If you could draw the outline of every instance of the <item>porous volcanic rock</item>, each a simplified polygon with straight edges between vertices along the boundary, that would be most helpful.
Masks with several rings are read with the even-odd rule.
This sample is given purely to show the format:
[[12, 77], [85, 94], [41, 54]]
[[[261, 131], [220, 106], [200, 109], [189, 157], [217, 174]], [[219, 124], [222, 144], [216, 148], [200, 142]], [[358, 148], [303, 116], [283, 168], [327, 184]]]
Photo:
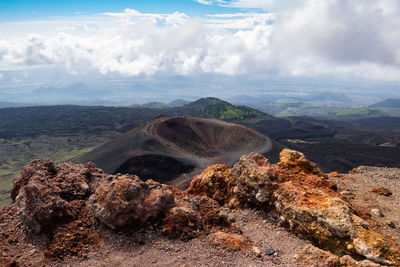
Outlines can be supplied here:
[[[226, 184], [234, 188], [232, 192], [234, 199], [240, 203], [254, 204], [264, 210], [269, 210], [269, 206], [273, 205], [282, 223], [295, 233], [302, 237], [310, 240], [319, 247], [338, 255], [349, 255], [360, 258], [364, 257], [374, 262], [387, 265], [394, 264], [400, 264], [400, 249], [393, 241], [372, 230], [369, 224], [354, 213], [351, 206], [337, 190], [337, 185], [328, 180], [328, 176], [320, 171], [315, 164], [307, 160], [302, 153], [284, 148], [280, 155], [280, 162], [272, 165], [263, 156], [256, 154], [242, 157], [234, 166], [224, 182], [222, 177], [218, 177], [220, 185]], [[207, 186], [213, 186], [213, 183], [208, 183], [211, 166], [205, 175], [199, 175], [196, 182], [189, 187], [189, 192], [210, 192]], [[202, 188], [192, 188], [200, 184]], [[210, 194], [211, 197], [216, 194]]]
[[[12, 193], [15, 203], [0, 210], [0, 263], [38, 265], [47, 260], [68, 261], [68, 256], [90, 257], [90, 252], [97, 256], [94, 245], [111, 248], [107, 242], [115, 238], [116, 230], [121, 230], [119, 236], [124, 244], [130, 237], [121, 235], [127, 233], [143, 237], [140, 233], [147, 231], [149, 237], [153, 233], [187, 241], [196, 237], [228, 250], [221, 253], [244, 252], [261, 261], [263, 256], [246, 236], [251, 236], [257, 246], [266, 248], [268, 242], [257, 238], [253, 231], [246, 231], [246, 218], [239, 216], [237, 221], [228, 218], [241, 209], [246, 209], [258, 214], [260, 231], [272, 223], [279, 223], [287, 229], [313, 245], [298, 255], [298, 263], [302, 266], [320, 266], [400, 266], [400, 247], [373, 222], [373, 217], [363, 216], [363, 209], [352, 203], [342, 194], [337, 192], [337, 186], [331, 179], [347, 179], [347, 176], [329, 178], [299, 152], [285, 149], [281, 154], [281, 162], [271, 165], [267, 159], [257, 153], [244, 156], [230, 169], [225, 165], [210, 166], [193, 180], [188, 190], [184, 191], [150, 180], [144, 182], [134, 175], [107, 175], [92, 164], [79, 165], [67, 163], [57, 164], [43, 160], [33, 161], [24, 168], [21, 177], [15, 180]], [[278, 264], [282, 246], [269, 260]], [[390, 201], [397, 196], [396, 189], [392, 186], [393, 195], [389, 197], [376, 196]], [[367, 192], [371, 195], [370, 189], [374, 186], [367, 186]], [[133, 245], [129, 253], [140, 245]], [[120, 249], [118, 241], [114, 250]], [[32, 254], [39, 259], [29, 259]], [[173, 244], [181, 241], [168, 241]], [[109, 252], [105, 251], [103, 257]]]
[[382, 187], [375, 187], [371, 190], [374, 194], [375, 193], [379, 195], [387, 196], [391, 196], [393, 194], [389, 189]]
[[233, 197], [232, 191], [234, 183], [231, 174], [231, 169], [227, 165], [223, 164], [218, 164], [207, 167], [199, 176], [194, 177], [187, 191], [189, 194], [200, 195], [206, 195], [222, 204], [228, 202]]
[[188, 197], [184, 192], [174, 188], [176, 206], [169, 210], [163, 221], [164, 225], [164, 233], [170, 238], [177, 238], [186, 241], [202, 234], [206, 234], [214, 227], [231, 231], [235, 231], [228, 221], [228, 218], [221, 211], [221, 207], [216, 200], [210, 198], [204, 195], [192, 197]]
[[383, 266], [383, 265], [372, 262], [368, 260], [357, 261], [348, 255], [346, 255], [341, 257], [340, 256], [339, 263], [340, 261], [340, 266], [353, 267], [378, 267]]
[[340, 266], [339, 257], [335, 255], [330, 252], [322, 250], [312, 245], [306, 245], [300, 253], [295, 256], [295, 257], [298, 262], [299, 266], [310, 266], [315, 267], [319, 266], [334, 267], [338, 267]]
[[383, 265], [372, 262], [368, 260], [364, 260], [358, 261], [351, 257], [352, 256], [347, 255], [340, 257], [327, 251], [318, 248], [312, 245], [306, 245], [300, 253], [295, 256], [299, 266], [303, 266], [318, 267], [322, 266], [331, 267], [337, 267], [341, 266], [352, 267], [378, 267]]
[[278, 175], [283, 178], [283, 182], [277, 184], [278, 189], [274, 193], [276, 200], [276, 210], [283, 220], [288, 223], [289, 228], [300, 235], [311, 240], [320, 247], [339, 255], [345, 254], [364, 257], [374, 262], [386, 265], [400, 263], [400, 249], [394, 242], [373, 231], [366, 221], [357, 216], [353, 211], [349, 203], [345, 200], [335, 191], [337, 187], [326, 179], [326, 175], [322, 174], [313, 163], [308, 163], [302, 153], [285, 149], [281, 154], [281, 162], [276, 164]]
[[277, 173], [266, 158], [259, 154], [253, 153], [247, 156], [242, 156], [238, 162], [232, 167], [232, 175], [234, 178], [234, 185], [233, 192], [238, 203], [245, 203], [254, 204], [264, 208], [266, 208], [272, 204], [273, 200], [272, 198], [275, 186], [273, 182], [277, 179]]
[[138, 177], [134, 175], [110, 175], [98, 188], [94, 194], [89, 199], [92, 212], [101, 222], [113, 229], [122, 228], [126, 226], [134, 227], [139, 227], [148, 222], [153, 222], [162, 218], [165, 212], [174, 205], [174, 196], [170, 187], [151, 180], [144, 182]]
[[57, 165], [50, 161], [46, 160], [35, 160], [28, 164], [21, 172], [22, 175], [14, 181], [14, 186], [12, 190], [12, 196], [19, 208], [19, 214], [23, 223], [27, 229], [37, 233], [52, 227], [55, 225], [62, 224], [77, 218], [78, 214], [75, 207], [80, 206], [78, 203], [87, 199], [92, 192], [95, 185], [104, 175], [103, 171], [96, 168], [94, 164], [79, 164], [65, 163]]
[[250, 251], [256, 254], [260, 255], [260, 249], [253, 245], [250, 239], [242, 235], [223, 232], [219, 231], [210, 235], [209, 234], [209, 239], [212, 245], [219, 247], [225, 248], [231, 250], [236, 251], [240, 250], [245, 251]]
[[303, 153], [293, 150], [287, 149], [283, 149], [280, 154], [280, 160], [279, 165], [281, 166], [290, 167], [292, 171], [293, 172], [297, 172], [296, 171], [315, 174], [320, 175], [324, 175], [319, 169], [316, 164], [307, 160]]
[[228, 168], [226, 165], [220, 164], [210, 166], [199, 175], [193, 179], [187, 191], [189, 194], [204, 194], [216, 200], [220, 203], [226, 203], [233, 207], [237, 207], [245, 205], [257, 205], [264, 208], [268, 207], [272, 202], [272, 197], [274, 189], [274, 184], [273, 182], [276, 178], [276, 171], [265, 157], [259, 154], [253, 153], [247, 156], [242, 156], [232, 169]]

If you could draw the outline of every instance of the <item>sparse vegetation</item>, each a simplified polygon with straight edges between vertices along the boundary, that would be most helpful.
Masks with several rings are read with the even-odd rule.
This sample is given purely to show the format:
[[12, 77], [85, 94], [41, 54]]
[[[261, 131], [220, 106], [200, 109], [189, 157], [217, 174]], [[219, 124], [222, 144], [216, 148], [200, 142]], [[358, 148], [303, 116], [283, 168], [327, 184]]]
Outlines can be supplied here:
[[217, 102], [206, 106], [205, 112], [206, 116], [213, 117], [229, 121], [240, 120], [253, 117], [265, 115], [266, 114], [257, 110], [244, 106], [235, 106], [227, 102], [226, 102], [220, 100]]
[[72, 140], [67, 136], [54, 136], [44, 135], [31, 139], [17, 139], [9, 140], [3, 139], [4, 141], [0, 143], [0, 207], [9, 204], [11, 200], [9, 193], [12, 187], [12, 182], [19, 174], [19, 172], [29, 161], [41, 158], [46, 159], [50, 159], [56, 162], [63, 162], [88, 152], [89, 151], [99, 145], [106, 142], [119, 135], [117, 132], [108, 132], [101, 135], [85, 135], [79, 134], [79, 138], [74, 138]]
[[357, 108], [330, 107], [329, 108], [319, 107], [297, 108], [290, 107], [282, 111], [278, 115], [279, 117], [298, 116], [326, 116], [359, 117], [382, 116], [386, 116], [389, 114], [384, 110], [376, 108], [367, 108], [363, 107]]

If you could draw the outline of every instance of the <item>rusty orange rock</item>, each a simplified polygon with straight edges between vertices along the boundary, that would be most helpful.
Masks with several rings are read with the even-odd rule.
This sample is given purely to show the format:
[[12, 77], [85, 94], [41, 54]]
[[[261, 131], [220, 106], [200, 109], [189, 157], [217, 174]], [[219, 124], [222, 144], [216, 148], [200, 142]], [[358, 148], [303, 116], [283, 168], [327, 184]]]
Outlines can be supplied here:
[[242, 235], [228, 233], [222, 232], [218, 232], [211, 234], [209, 237], [210, 242], [215, 246], [220, 247], [234, 251], [250, 251], [258, 254], [262, 253], [258, 250], [260, 249], [252, 245], [252, 243], [250, 239]]
[[220, 203], [224, 203], [228, 201], [232, 198], [232, 193], [231, 193], [233, 185], [233, 179], [231, 175], [231, 169], [224, 164], [219, 164], [210, 166], [203, 171], [199, 176], [194, 177], [187, 191], [190, 194], [201, 195], [205, 195], [219, 202]]
[[[229, 185], [229, 190], [223, 187], [221, 192], [228, 192], [230, 205], [233, 201], [237, 204], [232, 206], [236, 207], [250, 204], [268, 212], [272, 205], [283, 223], [292, 231], [304, 238], [310, 239], [320, 248], [338, 255], [351, 255], [357, 257], [362, 257], [379, 264], [400, 264], [400, 248], [392, 241], [387, 239], [383, 243], [384, 237], [370, 229], [368, 223], [354, 213], [353, 208], [342, 195], [336, 192], [337, 186], [327, 178], [328, 176], [319, 170], [315, 163], [308, 161], [302, 153], [284, 148], [280, 155], [281, 162], [272, 165], [262, 156], [258, 154], [252, 154], [248, 156], [244, 156], [234, 166], [230, 173], [225, 166], [223, 172], [219, 172], [218, 181], [219, 186]], [[192, 184], [192, 191], [196, 186], [201, 185], [201, 192], [207, 192], [215, 190], [207, 187], [216, 184], [208, 182], [210, 175], [221, 167], [215, 165], [197, 177], [197, 182]], [[208, 194], [212, 197], [219, 194]], [[224, 178], [224, 173], [228, 174]]]
[[391, 196], [393, 194], [389, 189], [382, 187], [375, 187], [370, 191], [379, 195], [387, 196]]

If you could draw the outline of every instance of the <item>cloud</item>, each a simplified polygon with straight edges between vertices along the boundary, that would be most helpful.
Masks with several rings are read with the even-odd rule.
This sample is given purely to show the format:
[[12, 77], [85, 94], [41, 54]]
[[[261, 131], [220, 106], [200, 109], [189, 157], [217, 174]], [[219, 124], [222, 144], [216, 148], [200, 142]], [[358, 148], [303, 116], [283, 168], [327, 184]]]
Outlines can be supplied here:
[[225, 4], [226, 1], [222, 0], [194, 0], [197, 2], [201, 4], [208, 5], [213, 5], [218, 4], [220, 5]]
[[200, 4], [211, 5], [217, 5], [225, 7], [237, 8], [248, 9], [256, 9], [268, 11], [273, 11], [285, 9], [299, 5], [304, 1], [302, 0], [194, 0]]
[[[255, 0], [221, 1], [197, 0], [205, 4], [215, 4], [235, 7], [264, 9], [277, 8], [277, 12], [263, 12], [255, 11], [230, 14], [215, 14], [207, 16], [202, 19], [192, 18], [183, 13], [161, 14], [142, 13], [132, 9], [117, 13], [54, 19], [50, 21], [23, 22], [11, 24], [0, 24], [0, 70], [17, 67], [46, 66], [64, 67], [72, 73], [79, 73], [85, 70], [96, 70], [103, 74], [115, 73], [130, 76], [164, 74], [178, 74], [187, 75], [207, 73], [229, 75], [270, 75], [315, 77], [320, 75], [354, 77], [373, 79], [400, 81], [400, 8], [397, 0], [370, 0], [354, 1], [338, 0], [320, 1], [316, 0], [292, 1], [259, 1]], [[27, 33], [25, 29], [30, 29], [34, 33]]]
[[[272, 41], [274, 47], [280, 47], [280, 57], [290, 59], [299, 67], [299, 75], [307, 72], [314, 73], [345, 72], [353, 72], [358, 73], [362, 70], [374, 69], [378, 66], [387, 69], [400, 69], [400, 9], [397, 1], [385, 0], [378, 3], [372, 0], [354, 1], [334, 0], [326, 1], [308, 0], [299, 8], [283, 12], [276, 24]], [[319, 71], [312, 68], [313, 64]]]

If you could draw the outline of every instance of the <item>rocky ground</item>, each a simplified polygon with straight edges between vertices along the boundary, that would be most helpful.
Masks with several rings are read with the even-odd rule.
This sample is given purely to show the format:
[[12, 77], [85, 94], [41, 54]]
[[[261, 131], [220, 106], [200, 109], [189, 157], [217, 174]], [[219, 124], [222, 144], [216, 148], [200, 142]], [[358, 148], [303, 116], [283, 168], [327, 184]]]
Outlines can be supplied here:
[[43, 160], [33, 161], [22, 170], [20, 177], [15, 180], [12, 195], [14, 203], [0, 210], [0, 266], [11, 266], [361, 266], [400, 266], [400, 186], [400, 169], [389, 168], [359, 167], [348, 174], [322, 173], [316, 165], [306, 159], [301, 153], [285, 149], [281, 153], [281, 162], [272, 165], [263, 156], [256, 154], [245, 156], [231, 168], [224, 165], [211, 166], [193, 180], [188, 190], [184, 191], [152, 181], [143, 182], [135, 175], [108, 175], [91, 164], [57, 164]]

